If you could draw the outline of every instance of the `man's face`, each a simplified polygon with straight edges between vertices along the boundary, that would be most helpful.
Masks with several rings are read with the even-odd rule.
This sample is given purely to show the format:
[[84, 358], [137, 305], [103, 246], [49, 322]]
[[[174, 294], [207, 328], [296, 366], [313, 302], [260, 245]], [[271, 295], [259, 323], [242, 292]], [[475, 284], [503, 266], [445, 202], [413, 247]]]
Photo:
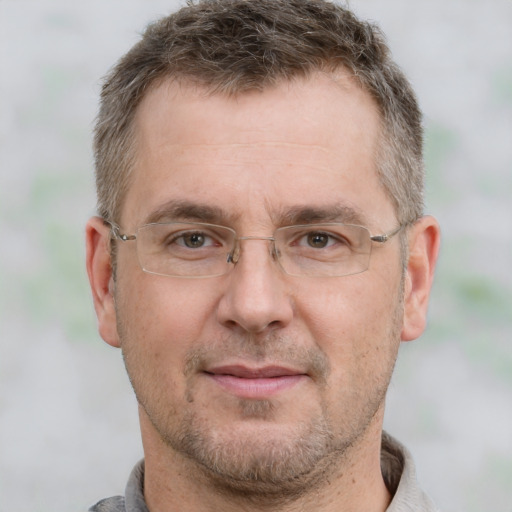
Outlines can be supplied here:
[[[285, 274], [270, 255], [268, 240], [242, 240], [240, 260], [226, 276], [195, 279], [166, 277], [144, 273], [138, 265], [135, 242], [119, 243], [115, 292], [117, 330], [122, 351], [140, 405], [144, 435], [163, 440], [172, 455], [190, 459], [213, 474], [238, 481], [285, 482], [309, 472], [313, 466], [325, 467], [380, 428], [384, 397], [395, 359], [402, 326], [402, 277], [398, 237], [384, 245], [374, 247], [368, 271], [345, 277], [298, 277]], [[201, 89], [166, 83], [151, 91], [141, 104], [135, 121], [138, 157], [119, 221], [123, 232], [130, 234], [150, 219], [203, 221], [232, 227], [240, 236], [268, 237], [295, 218], [305, 222], [340, 221], [355, 220], [377, 235], [398, 226], [393, 208], [377, 178], [375, 158], [379, 134], [379, 114], [371, 98], [347, 78], [334, 79], [320, 75], [308, 80], [283, 84], [263, 92], [245, 93], [236, 98], [208, 94]]]

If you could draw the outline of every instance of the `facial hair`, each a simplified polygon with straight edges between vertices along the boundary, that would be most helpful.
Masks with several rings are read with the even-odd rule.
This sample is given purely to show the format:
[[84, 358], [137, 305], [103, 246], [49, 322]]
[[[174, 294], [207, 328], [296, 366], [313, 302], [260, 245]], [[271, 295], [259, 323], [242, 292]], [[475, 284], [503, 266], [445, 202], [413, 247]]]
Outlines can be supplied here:
[[[366, 432], [383, 404], [397, 352], [390, 351], [386, 371], [369, 387], [370, 397], [354, 389], [355, 402], [360, 409], [357, 414], [348, 410], [341, 424], [333, 424], [327, 404], [322, 400], [318, 405], [318, 413], [298, 422], [281, 435], [273, 423], [279, 404], [272, 400], [238, 400], [239, 418], [259, 421], [261, 425], [256, 436], [243, 431], [213, 429], [209, 417], [196, 407], [180, 411], [167, 399], [165, 391], [155, 389], [147, 379], [147, 372], [153, 370], [140, 363], [141, 348], [134, 340], [130, 340], [120, 320], [118, 327], [122, 341], [123, 353], [128, 373], [139, 402], [162, 441], [174, 452], [193, 462], [203, 475], [219, 492], [276, 505], [277, 502], [294, 500], [326, 482], [326, 477], [341, 466], [348, 452]], [[319, 387], [327, 386], [330, 369], [328, 358], [318, 347], [307, 349], [297, 347], [295, 341], [284, 336], [270, 335], [253, 340], [251, 334], [244, 337], [234, 336], [199, 345], [189, 350], [182, 373], [190, 383], [194, 376], [213, 361], [221, 360], [229, 354], [234, 354], [246, 361], [279, 363], [285, 366], [305, 368]], [[397, 307], [398, 312], [389, 332], [383, 333], [383, 344], [391, 345], [390, 339], [398, 339], [401, 325], [401, 309]], [[189, 403], [194, 401], [194, 389], [192, 384], [187, 390], [184, 400]]]
[[[273, 425], [279, 405], [273, 400], [251, 400], [239, 398], [237, 402], [237, 410], [240, 418], [270, 425], [267, 437], [265, 426], [261, 426], [259, 436], [236, 435], [231, 431], [218, 432], [210, 428], [208, 420], [195, 410], [185, 415], [177, 428], [162, 437], [167, 445], [199, 464], [218, 489], [232, 494], [238, 493], [244, 496], [279, 496], [283, 498], [296, 494], [303, 489], [305, 480], [311, 480], [312, 468], [317, 468], [324, 454], [333, 450], [332, 429], [323, 412], [309, 422], [302, 422], [296, 426], [292, 436], [277, 436]], [[297, 368], [307, 368], [307, 372], [320, 386], [325, 386], [330, 369], [326, 355], [318, 349], [300, 349], [291, 345], [291, 341], [280, 336], [272, 335], [254, 341], [250, 335], [243, 338], [231, 337], [207, 347], [189, 351], [184, 375], [191, 377], [232, 352], [245, 361], [252, 361], [263, 364], [267, 361]], [[192, 392], [186, 400], [193, 400]]]

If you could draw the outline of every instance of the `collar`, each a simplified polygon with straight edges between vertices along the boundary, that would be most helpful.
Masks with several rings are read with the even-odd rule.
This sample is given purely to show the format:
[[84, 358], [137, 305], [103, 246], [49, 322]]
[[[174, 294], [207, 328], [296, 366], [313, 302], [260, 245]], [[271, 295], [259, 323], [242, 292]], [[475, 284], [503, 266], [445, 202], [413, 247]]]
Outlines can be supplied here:
[[[381, 460], [381, 466], [384, 480], [393, 498], [386, 512], [436, 512], [437, 508], [430, 499], [420, 488], [417, 481], [415, 467], [411, 455], [404, 446], [384, 431], [382, 435]], [[90, 509], [97, 511], [106, 510], [120, 512], [149, 512], [144, 499], [144, 460], [141, 460], [134, 468], [131, 474], [126, 488], [124, 508], [96, 508]], [[116, 499], [112, 498], [101, 503]]]

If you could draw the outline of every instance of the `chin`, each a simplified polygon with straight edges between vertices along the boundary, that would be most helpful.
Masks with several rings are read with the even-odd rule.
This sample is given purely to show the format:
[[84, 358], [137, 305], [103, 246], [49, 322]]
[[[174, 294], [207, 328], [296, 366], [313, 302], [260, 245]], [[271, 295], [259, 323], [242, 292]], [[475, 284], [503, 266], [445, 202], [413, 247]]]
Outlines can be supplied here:
[[246, 499], [253, 495], [260, 503], [263, 496], [271, 500], [298, 497], [305, 488], [310, 488], [318, 481], [324, 480], [327, 471], [340, 462], [340, 456], [350, 443], [341, 444], [339, 438], [335, 443], [333, 434], [327, 422], [320, 413], [316, 419], [288, 425], [271, 420], [274, 413], [271, 401], [243, 401], [243, 416], [226, 426], [214, 426], [203, 417], [192, 415], [182, 419], [180, 427], [162, 430], [153, 423], [164, 443], [198, 469], [208, 483], [219, 491], [242, 496]]

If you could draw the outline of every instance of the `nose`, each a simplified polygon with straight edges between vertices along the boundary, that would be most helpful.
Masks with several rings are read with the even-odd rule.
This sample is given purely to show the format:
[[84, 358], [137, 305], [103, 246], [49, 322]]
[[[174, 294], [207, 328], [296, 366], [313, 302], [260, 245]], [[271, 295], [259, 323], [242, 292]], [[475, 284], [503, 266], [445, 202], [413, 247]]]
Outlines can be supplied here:
[[245, 237], [239, 239], [240, 243], [235, 262], [235, 266], [226, 277], [228, 282], [218, 306], [218, 321], [232, 330], [237, 330], [255, 334], [282, 328], [289, 324], [293, 317], [293, 301], [282, 271], [272, 257], [269, 249], [272, 239], [267, 237]]

